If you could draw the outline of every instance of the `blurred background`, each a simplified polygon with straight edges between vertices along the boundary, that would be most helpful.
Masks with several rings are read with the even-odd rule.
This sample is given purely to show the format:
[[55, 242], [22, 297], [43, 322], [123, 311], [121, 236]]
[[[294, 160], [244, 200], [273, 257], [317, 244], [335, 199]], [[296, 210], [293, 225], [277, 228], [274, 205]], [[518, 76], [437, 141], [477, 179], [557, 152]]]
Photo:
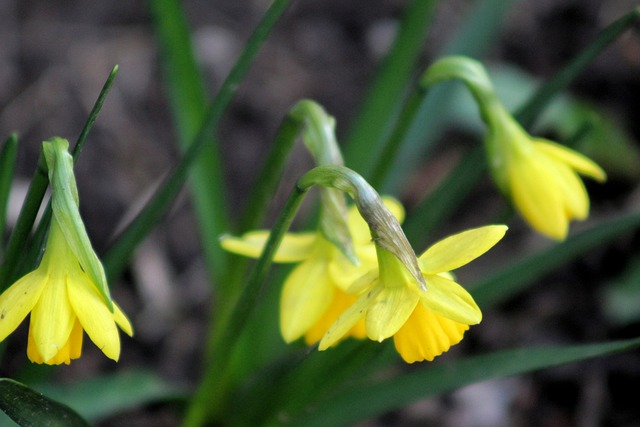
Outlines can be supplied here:
[[[97, 252], [104, 253], [117, 230], [133, 215], [176, 161], [178, 146], [152, 23], [146, 2], [3, 0], [0, 4], [0, 138], [16, 132], [19, 137], [18, 175], [12, 194], [9, 227], [15, 222], [43, 140], [56, 135], [75, 141], [112, 66], [119, 64], [119, 73], [76, 169], [83, 217]], [[230, 212], [238, 213], [282, 118], [298, 99], [313, 98], [337, 119], [338, 137], [344, 137], [391, 41], [407, 0], [298, 0], [287, 12], [265, 44], [219, 128]], [[121, 360], [116, 366], [92, 346], [86, 345], [82, 359], [51, 374], [64, 382], [131, 367], [147, 367], [168, 381], [191, 388], [198, 378], [211, 294], [200, 252], [199, 239], [187, 191], [183, 191], [168, 215], [136, 253], [124, 276], [111, 286], [115, 298], [132, 319], [136, 332], [134, 340], [124, 336]], [[640, 416], [634, 391], [640, 382], [640, 353], [630, 353], [470, 387], [363, 424], [369, 426], [441, 425], [446, 426], [639, 426]], [[535, 344], [578, 343], [639, 336], [640, 291], [624, 295], [631, 308], [620, 320], [616, 296], [606, 291], [622, 280], [619, 273], [638, 263], [638, 235], [631, 235], [572, 264], [489, 313], [452, 355], [460, 351], [480, 352]], [[512, 0], [482, 60], [509, 76], [524, 76], [527, 82], [548, 79], [593, 39], [600, 30], [638, 4], [629, 0]], [[637, 108], [640, 97], [640, 38], [637, 28], [621, 36], [570, 87], [570, 97], [589, 103], [615, 122], [634, 151], [640, 134]], [[269, 3], [262, 0], [191, 0], [183, 2], [210, 97], [216, 92]], [[390, 190], [409, 207], [433, 187], [460, 156], [460, 148], [479, 143], [480, 127], [474, 103], [467, 105], [443, 132], [428, 161], [413, 159], [417, 166], [408, 181]], [[592, 222], [638, 206], [640, 167], [633, 154], [614, 171], [605, 185], [588, 185], [592, 199]], [[439, 4], [421, 60], [423, 70], [451, 39], [477, 2], [469, 0], [450, 0]], [[438, 235], [488, 222], [506, 206], [487, 178]], [[525, 252], [550, 244], [517, 220], [507, 241], [475, 266], [460, 273], [461, 283], [505, 263], [514, 250]], [[153, 405], [101, 421], [101, 426], [176, 425], [178, 418], [174, 406]], [[36, 375], [38, 367], [25, 368], [26, 327], [10, 338], [0, 369], [0, 376]], [[286, 170], [283, 192], [311, 163], [300, 146]], [[516, 83], [506, 90], [516, 103], [520, 86]], [[412, 242], [417, 252], [427, 247], [428, 241]], [[544, 135], [559, 138], [557, 129]]]

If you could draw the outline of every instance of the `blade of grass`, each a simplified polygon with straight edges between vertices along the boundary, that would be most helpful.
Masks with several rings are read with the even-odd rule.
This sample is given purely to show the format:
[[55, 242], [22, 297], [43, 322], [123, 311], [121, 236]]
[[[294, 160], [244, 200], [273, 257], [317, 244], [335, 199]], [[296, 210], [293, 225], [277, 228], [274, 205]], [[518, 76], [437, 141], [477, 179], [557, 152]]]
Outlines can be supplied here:
[[213, 134], [223, 114], [237, 90], [238, 86], [248, 71], [256, 54], [269, 33], [292, 0], [275, 0], [271, 5], [247, 42], [243, 51], [217, 94], [208, 108], [203, 121], [194, 139], [162, 186], [156, 192], [150, 201], [140, 213], [127, 227], [114, 242], [104, 259], [104, 265], [108, 276], [112, 279], [119, 276], [128, 262], [133, 251], [153, 228], [159, 219], [163, 217], [181, 188], [187, 177], [193, 163], [198, 157], [201, 150], [205, 147], [209, 137]]
[[361, 110], [350, 131], [345, 147], [345, 154], [346, 164], [366, 177], [372, 164], [371, 160], [377, 156], [384, 136], [388, 133], [399, 108], [400, 103], [409, 84], [420, 54], [425, 43], [430, 22], [437, 4], [437, 0], [413, 0], [406, 9], [398, 33], [390, 50], [381, 66], [369, 91], [361, 106]]
[[632, 213], [610, 220], [602, 222], [591, 228], [573, 236], [562, 242], [534, 254], [528, 255], [523, 259], [470, 286], [470, 290], [479, 306], [486, 307], [502, 302], [538, 280], [545, 275], [598, 247], [602, 247], [619, 236], [633, 232], [640, 227], [640, 213]]
[[308, 410], [300, 413], [297, 418], [292, 417], [290, 425], [303, 425], [307, 427], [336, 426], [346, 426], [369, 417], [373, 417], [431, 396], [436, 396], [473, 383], [531, 372], [538, 370], [631, 350], [640, 347], [640, 338], [631, 340], [579, 345], [515, 349], [462, 359], [446, 363], [430, 365], [424, 369], [414, 371], [362, 386], [352, 388], [337, 394], [331, 398], [314, 406], [312, 411]]
[[[194, 54], [189, 28], [180, 1], [174, 0], [151, 0], [149, 4], [156, 34], [162, 55], [167, 86], [169, 90], [171, 107], [183, 152], [193, 141], [204, 118], [207, 105], [205, 85]], [[212, 284], [215, 283], [224, 290], [226, 285], [221, 279], [226, 270], [228, 255], [223, 251], [218, 243], [218, 237], [229, 228], [229, 219], [226, 210], [224, 182], [216, 140], [213, 133], [205, 137], [204, 145], [194, 163], [189, 182], [189, 187], [193, 198], [195, 213], [198, 221], [200, 240], [206, 267]]]

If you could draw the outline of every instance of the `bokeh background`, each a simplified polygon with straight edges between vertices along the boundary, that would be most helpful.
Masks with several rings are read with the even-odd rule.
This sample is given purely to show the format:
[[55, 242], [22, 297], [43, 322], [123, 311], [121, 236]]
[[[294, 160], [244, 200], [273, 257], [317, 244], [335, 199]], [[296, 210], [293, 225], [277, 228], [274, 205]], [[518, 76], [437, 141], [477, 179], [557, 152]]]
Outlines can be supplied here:
[[[164, 85], [161, 63], [146, 2], [3, 0], [0, 4], [0, 139], [16, 131], [20, 141], [16, 180], [12, 195], [9, 226], [13, 225], [35, 166], [41, 142], [55, 135], [75, 141], [112, 66], [119, 64], [119, 73], [76, 169], [83, 217], [97, 252], [103, 253], [118, 230], [129, 220], [178, 158], [178, 145]], [[230, 212], [238, 213], [279, 124], [289, 108], [301, 98], [314, 98], [336, 117], [339, 136], [344, 136], [394, 35], [396, 25], [407, 2], [399, 0], [298, 0], [288, 11], [266, 43], [219, 128]], [[81, 360], [50, 373], [62, 383], [122, 369], [146, 367], [170, 382], [192, 387], [199, 377], [211, 292], [200, 254], [199, 239], [187, 190], [182, 192], [168, 215], [136, 253], [123, 278], [112, 284], [113, 294], [132, 319], [137, 333], [133, 340], [124, 336], [121, 360], [117, 366], [88, 344]], [[401, 410], [362, 425], [373, 426], [441, 425], [446, 426], [638, 426], [640, 419], [635, 390], [640, 382], [640, 354], [634, 352], [475, 386]], [[481, 352], [519, 346], [596, 341], [637, 336], [640, 324], [636, 319], [620, 324], [608, 315], [604, 292], [624, 269], [637, 262], [638, 235], [630, 235], [546, 278], [527, 292], [493, 310], [450, 357], [461, 351]], [[498, 37], [483, 58], [489, 64], [509, 64], [540, 80], [550, 77], [593, 39], [599, 30], [638, 4], [629, 0], [514, 0], [502, 22]], [[210, 97], [216, 92], [269, 2], [261, 0], [187, 0], [184, 4]], [[614, 118], [636, 147], [640, 132], [637, 107], [640, 96], [640, 36], [636, 28], [615, 41], [570, 87], [571, 94], [594, 105]], [[480, 142], [473, 128], [450, 128], [444, 133], [433, 154], [394, 195], [411, 207], [454, 163], [463, 147]], [[604, 186], [590, 185], [595, 220], [638, 206], [638, 170], [616, 175]], [[457, 30], [476, 2], [468, 0], [449, 0], [440, 4], [420, 63], [426, 67]], [[442, 234], [488, 221], [505, 205], [487, 180], [447, 223]], [[529, 251], [550, 244], [517, 221], [512, 226], [513, 236], [474, 270], [465, 270], [460, 277], [471, 278], [507, 261], [514, 251]], [[100, 421], [101, 426], [172, 426], [179, 422], [177, 407], [158, 403]], [[25, 367], [26, 327], [8, 340], [8, 349], [0, 367], [1, 376], [35, 375], [45, 371]], [[292, 156], [285, 177], [285, 188], [311, 164], [301, 147]], [[419, 252], [429, 242], [412, 242]]]

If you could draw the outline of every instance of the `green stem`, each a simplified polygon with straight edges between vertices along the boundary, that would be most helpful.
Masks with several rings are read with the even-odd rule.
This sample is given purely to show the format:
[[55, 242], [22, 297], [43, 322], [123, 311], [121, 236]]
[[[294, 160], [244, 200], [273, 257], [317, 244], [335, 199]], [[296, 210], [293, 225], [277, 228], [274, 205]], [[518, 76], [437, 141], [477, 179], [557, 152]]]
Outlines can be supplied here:
[[370, 182], [373, 187], [380, 188], [384, 182], [393, 165], [393, 160], [400, 149], [402, 144], [405, 140], [407, 135], [422, 104], [428, 92], [419, 86], [412, 94], [408, 101], [403, 107], [394, 129], [390, 137], [388, 138], [376, 163], [371, 174]]
[[400, 28], [392, 47], [381, 66], [366, 98], [362, 104], [362, 108], [352, 128], [346, 143], [345, 157], [349, 166], [367, 176], [380, 152], [381, 145], [393, 125], [397, 113], [418, 59], [423, 49], [433, 14], [438, 2], [437, 0], [413, 0], [406, 8]]
[[290, 226], [310, 186], [296, 185], [288, 199], [270, 234], [269, 238], [244, 288], [240, 294], [228, 316], [217, 320], [223, 325], [213, 330], [222, 332], [210, 336], [210, 347], [211, 353], [210, 362], [206, 369], [200, 386], [190, 403], [183, 423], [184, 427], [196, 427], [202, 425], [211, 418], [220, 417], [229, 395], [228, 391], [225, 387], [230, 379], [225, 374], [233, 353], [237, 339], [245, 325], [263, 287], [276, 250]]
[[[256, 180], [239, 223], [238, 230], [248, 230], [258, 228], [266, 213], [270, 199], [275, 192], [284, 166], [296, 139], [304, 125], [304, 120], [289, 113], [281, 123], [269, 155], [260, 174]], [[240, 289], [239, 283], [243, 276], [249, 261], [246, 257], [231, 257], [229, 265], [229, 271], [226, 279], [230, 289]], [[222, 306], [217, 309], [225, 310]]]

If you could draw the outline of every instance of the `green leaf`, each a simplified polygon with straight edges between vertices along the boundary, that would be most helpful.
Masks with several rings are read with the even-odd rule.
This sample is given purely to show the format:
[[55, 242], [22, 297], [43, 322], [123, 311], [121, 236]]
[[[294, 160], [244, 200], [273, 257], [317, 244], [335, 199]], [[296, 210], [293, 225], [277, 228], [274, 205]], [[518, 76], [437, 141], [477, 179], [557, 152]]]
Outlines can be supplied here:
[[[215, 132], [224, 112], [231, 101], [264, 41], [281, 16], [290, 4], [291, 0], [275, 0], [266, 13], [247, 42], [244, 49], [215, 97], [206, 112], [196, 135], [174, 169], [141, 212], [127, 227], [114, 243], [104, 259], [104, 266], [108, 277], [113, 278], [119, 275], [127, 264], [133, 251], [166, 213], [185, 181], [192, 166], [209, 140], [209, 136]], [[227, 203], [223, 199], [219, 203]]]
[[41, 384], [34, 387], [45, 394], [55, 396], [59, 402], [72, 406], [77, 412], [87, 419], [95, 420], [120, 413], [150, 403], [169, 400], [182, 399], [186, 398], [186, 392], [181, 388], [167, 383], [152, 372], [140, 370], [95, 377], [70, 384]]
[[107, 78], [95, 103], [87, 119], [72, 151], [72, 155], [74, 160], [74, 164], [76, 163], [79, 156], [87, 141], [88, 136], [106, 99], [107, 95], [113, 84], [119, 68], [118, 65], [115, 65]]
[[625, 31], [637, 22], [640, 17], [640, 7], [635, 7], [634, 9], [608, 26], [577, 56], [551, 80], [541, 87], [537, 92], [519, 112], [517, 116], [519, 122], [526, 128], [530, 127], [540, 112], [548, 103], [555, 96], [567, 88], [577, 75], [581, 73], [592, 60], [596, 57]]
[[533, 254], [528, 254], [521, 260], [500, 270], [489, 277], [470, 286], [470, 290], [479, 306], [484, 307], [497, 304], [516, 294], [545, 275], [585, 254], [594, 249], [602, 247], [612, 240], [622, 235], [632, 233], [640, 227], [640, 213], [632, 213], [608, 221], [604, 221], [589, 229], [570, 237], [565, 241]]
[[52, 400], [22, 384], [11, 379], [3, 378], [0, 381], [0, 408], [14, 421], [19, 425], [23, 427], [87, 427], [90, 425], [70, 408], [62, 404]]
[[362, 104], [361, 110], [351, 129], [346, 145], [345, 155], [348, 166], [358, 171], [366, 178], [373, 162], [380, 153], [381, 145], [392, 126], [407, 88], [411, 82], [411, 75], [425, 43], [429, 26], [437, 1], [433, 0], [414, 0], [407, 7], [397, 36], [392, 47], [381, 66], [367, 96]]
[[515, 375], [633, 349], [640, 346], [640, 338], [626, 341], [566, 346], [527, 348], [509, 350], [447, 362], [428, 364], [425, 368], [396, 376], [392, 378], [375, 381], [339, 392], [324, 402], [318, 402], [297, 414], [280, 414], [289, 419], [289, 425], [303, 425], [307, 427], [338, 426], [347, 426], [369, 417], [373, 417], [428, 397], [442, 394], [473, 383]]
[[[174, 0], [153, 0], [148, 3], [152, 14], [155, 32], [160, 46], [171, 107], [179, 137], [179, 142], [184, 152], [193, 141], [205, 117], [207, 102], [206, 95], [207, 91], [194, 54], [190, 32], [180, 1]], [[217, 144], [213, 133], [204, 137], [203, 145], [194, 163], [189, 185], [199, 226], [204, 259], [212, 283], [216, 283], [225, 289], [225, 284], [221, 279], [228, 261], [228, 255], [223, 251], [218, 243], [218, 237], [229, 229], [229, 223], [223, 177]]]
[[[17, 154], [17, 148], [18, 142], [17, 135], [12, 134], [5, 142], [0, 153], [0, 233], [4, 234], [9, 197], [14, 174]], [[2, 254], [4, 249], [4, 241], [0, 245], [0, 254]]]

